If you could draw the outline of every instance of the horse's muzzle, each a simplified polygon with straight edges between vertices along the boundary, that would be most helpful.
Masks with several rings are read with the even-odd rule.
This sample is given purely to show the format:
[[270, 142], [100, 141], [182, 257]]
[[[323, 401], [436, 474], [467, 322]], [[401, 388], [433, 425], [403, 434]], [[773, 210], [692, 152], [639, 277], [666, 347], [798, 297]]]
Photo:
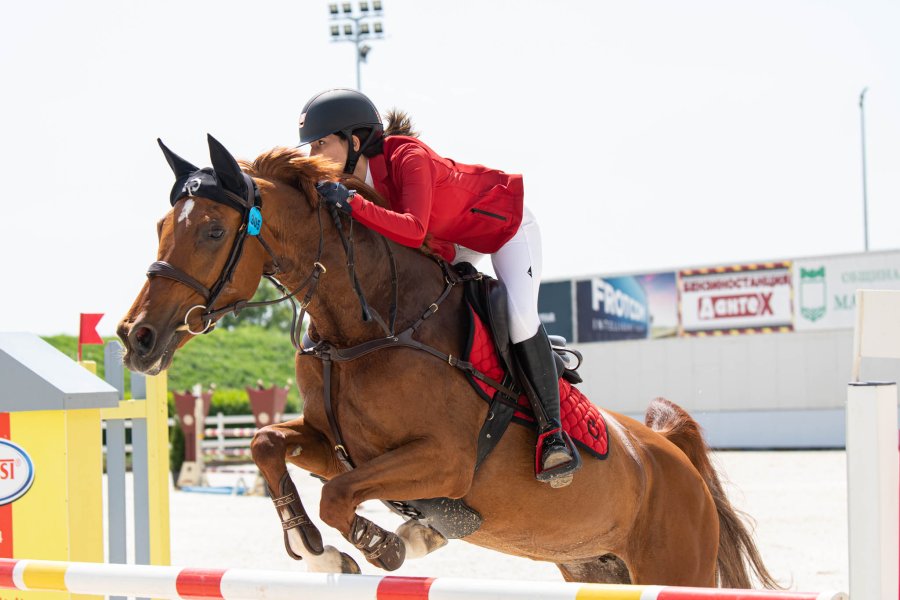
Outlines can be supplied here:
[[157, 374], [168, 367], [174, 353], [171, 349], [176, 346], [175, 340], [178, 335], [160, 336], [155, 327], [144, 320], [129, 325], [126, 321], [120, 323], [117, 333], [126, 350], [123, 360], [126, 367], [130, 370], [153, 375]]

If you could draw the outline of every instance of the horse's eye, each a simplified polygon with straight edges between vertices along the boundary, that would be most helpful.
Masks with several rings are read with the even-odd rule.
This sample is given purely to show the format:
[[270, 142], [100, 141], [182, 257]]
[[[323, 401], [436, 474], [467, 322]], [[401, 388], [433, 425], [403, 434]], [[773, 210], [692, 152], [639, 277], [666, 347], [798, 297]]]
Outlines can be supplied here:
[[215, 239], [221, 239], [225, 233], [225, 228], [218, 227], [210, 230], [209, 234], [208, 234], [210, 238]]

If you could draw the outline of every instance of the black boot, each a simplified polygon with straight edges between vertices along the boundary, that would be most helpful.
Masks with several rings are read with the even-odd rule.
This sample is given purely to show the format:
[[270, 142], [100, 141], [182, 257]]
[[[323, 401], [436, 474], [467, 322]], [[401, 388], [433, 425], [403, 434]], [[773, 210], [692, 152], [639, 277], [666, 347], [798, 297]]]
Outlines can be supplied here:
[[513, 345], [517, 361], [525, 380], [526, 393], [532, 405], [538, 426], [538, 436], [535, 465], [536, 479], [547, 482], [553, 487], [563, 487], [572, 482], [573, 473], [581, 467], [580, 455], [566, 433], [562, 429], [560, 423], [560, 411], [559, 382], [550, 344], [543, 326], [540, 326], [536, 335], [522, 342]]

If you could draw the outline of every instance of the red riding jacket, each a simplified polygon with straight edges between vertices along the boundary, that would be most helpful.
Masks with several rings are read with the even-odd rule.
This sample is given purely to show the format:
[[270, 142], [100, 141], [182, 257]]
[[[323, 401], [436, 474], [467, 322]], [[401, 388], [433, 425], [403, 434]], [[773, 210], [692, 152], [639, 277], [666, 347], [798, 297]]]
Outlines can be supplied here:
[[367, 160], [375, 188], [390, 204], [390, 209], [382, 208], [357, 194], [352, 200], [353, 215], [359, 222], [398, 243], [413, 247], [421, 246], [427, 234], [431, 234], [430, 247], [449, 262], [455, 255], [454, 243], [485, 254], [496, 252], [516, 233], [522, 220], [524, 195], [521, 175], [506, 173], [479, 165], [465, 165], [440, 156], [418, 139], [404, 136], [390, 136], [384, 139], [384, 152]]

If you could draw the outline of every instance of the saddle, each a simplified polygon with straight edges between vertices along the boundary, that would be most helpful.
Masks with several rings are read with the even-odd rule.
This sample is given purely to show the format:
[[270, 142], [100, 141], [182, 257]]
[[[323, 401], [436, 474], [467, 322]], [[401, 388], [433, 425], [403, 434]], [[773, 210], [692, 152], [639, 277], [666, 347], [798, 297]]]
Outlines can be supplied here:
[[[518, 373], [511, 347], [511, 341], [509, 337], [509, 326], [507, 293], [504, 284], [498, 280], [485, 275], [473, 277], [479, 273], [471, 264], [464, 262], [452, 266], [459, 275], [466, 279], [464, 290], [465, 299], [474, 312], [489, 329], [496, 349], [507, 373]], [[573, 385], [584, 382], [577, 372], [583, 358], [580, 352], [566, 347], [567, 342], [563, 336], [549, 335], [556, 368], [558, 375]]]
[[[478, 271], [468, 262], [452, 266], [465, 282], [464, 297], [470, 309], [469, 340], [463, 357], [491, 377], [502, 381], [503, 386], [516, 392], [517, 397], [511, 397], [502, 390], [493, 389], [470, 374], [467, 378], [475, 390], [489, 405], [488, 416], [479, 433], [476, 464], [476, 471], [496, 445], [512, 420], [527, 426], [534, 426], [533, 411], [523, 392], [531, 387], [520, 383], [525, 376], [515, 359], [509, 334], [508, 303], [506, 290], [502, 282], [485, 275], [478, 276]], [[564, 413], [563, 399], [568, 400], [575, 394], [583, 404], [591, 404], [570, 385], [584, 381], [577, 372], [583, 357], [577, 350], [566, 348], [566, 340], [560, 336], [551, 336], [551, 343], [557, 374], [565, 383], [561, 383], [561, 408]], [[577, 415], [569, 419], [577, 428], [585, 410], [569, 410]], [[601, 458], [605, 456], [605, 447], [588, 447], [589, 452]], [[499, 365], [494, 362], [491, 350], [495, 352]], [[563, 427], [568, 431], [573, 427]]]

